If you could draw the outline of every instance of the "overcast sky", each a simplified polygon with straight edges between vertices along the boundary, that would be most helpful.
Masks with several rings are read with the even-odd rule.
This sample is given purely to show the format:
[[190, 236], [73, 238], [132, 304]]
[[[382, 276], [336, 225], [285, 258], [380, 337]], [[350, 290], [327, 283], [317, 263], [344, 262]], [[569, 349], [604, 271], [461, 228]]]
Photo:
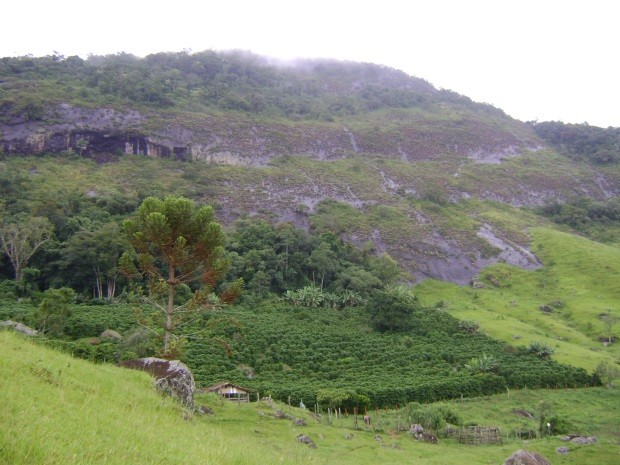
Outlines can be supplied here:
[[81, 1], [69, 0], [7, 0], [1, 8], [3, 21], [0, 30], [0, 56], [47, 55], [56, 51], [66, 56], [126, 52], [141, 56], [160, 51], [244, 49], [263, 55], [282, 58], [325, 57], [383, 64], [425, 79], [437, 87], [450, 89], [481, 102], [489, 103], [522, 120], [557, 120], [567, 122], [620, 127], [620, 2], [616, 0], [355, 0], [194, 0], [152, 1], [132, 0]]

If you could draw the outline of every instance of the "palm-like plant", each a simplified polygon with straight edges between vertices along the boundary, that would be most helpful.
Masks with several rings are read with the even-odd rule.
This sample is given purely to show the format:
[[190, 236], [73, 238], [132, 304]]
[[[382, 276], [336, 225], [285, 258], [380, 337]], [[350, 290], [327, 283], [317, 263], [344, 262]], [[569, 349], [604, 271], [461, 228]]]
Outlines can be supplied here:
[[477, 357], [472, 358], [465, 366], [468, 370], [474, 373], [485, 373], [494, 372], [499, 369], [499, 363], [497, 359], [492, 355], [487, 355], [483, 353], [483, 354]]

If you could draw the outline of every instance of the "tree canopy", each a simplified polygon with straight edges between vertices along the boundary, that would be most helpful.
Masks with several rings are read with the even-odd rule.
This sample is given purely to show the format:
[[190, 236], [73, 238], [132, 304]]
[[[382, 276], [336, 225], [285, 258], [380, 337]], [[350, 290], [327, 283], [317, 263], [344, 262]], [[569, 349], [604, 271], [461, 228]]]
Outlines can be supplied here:
[[[125, 253], [121, 259], [121, 267], [126, 275], [135, 278], [140, 274], [147, 279], [150, 301], [161, 310], [165, 317], [164, 328], [164, 355], [170, 354], [172, 337], [175, 327], [175, 317], [184, 312], [189, 307], [193, 309], [203, 309], [222, 300], [227, 301], [233, 300], [241, 286], [239, 282], [220, 297], [216, 297], [213, 293], [218, 281], [226, 271], [226, 263], [223, 257], [225, 236], [219, 223], [215, 222], [213, 210], [210, 206], [196, 206], [193, 201], [183, 197], [167, 196], [163, 200], [153, 197], [146, 198], [138, 209], [134, 217], [123, 222], [127, 237], [137, 256], [137, 269], [133, 263], [131, 254]], [[180, 306], [175, 305], [175, 292], [179, 286], [188, 283], [199, 283], [200, 287], [195, 290], [190, 301]]]

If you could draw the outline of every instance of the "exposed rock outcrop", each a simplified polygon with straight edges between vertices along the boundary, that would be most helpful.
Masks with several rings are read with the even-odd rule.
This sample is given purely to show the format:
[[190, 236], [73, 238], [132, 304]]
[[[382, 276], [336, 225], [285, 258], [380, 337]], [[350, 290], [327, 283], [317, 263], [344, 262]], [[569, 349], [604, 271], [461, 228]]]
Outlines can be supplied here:
[[551, 465], [549, 461], [537, 453], [526, 451], [521, 449], [512, 454], [504, 463], [504, 465]]
[[181, 362], [177, 360], [172, 361], [151, 357], [126, 361], [119, 364], [123, 367], [145, 371], [151, 374], [155, 377], [155, 384], [158, 389], [164, 393], [170, 395], [178, 400], [192, 411], [194, 410], [194, 398], [195, 384], [193, 376], [189, 368]]
[[28, 336], [35, 336], [39, 335], [38, 331], [31, 328], [21, 323], [10, 320], [0, 322], [0, 326], [10, 328], [15, 331], [24, 334]]

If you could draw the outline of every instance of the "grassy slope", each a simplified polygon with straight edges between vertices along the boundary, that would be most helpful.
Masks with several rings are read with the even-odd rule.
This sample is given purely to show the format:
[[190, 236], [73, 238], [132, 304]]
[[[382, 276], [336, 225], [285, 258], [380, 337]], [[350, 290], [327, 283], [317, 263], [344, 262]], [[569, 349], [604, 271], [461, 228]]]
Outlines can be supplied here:
[[[479, 274], [487, 284], [486, 289], [474, 289], [433, 280], [425, 281], [416, 287], [417, 293], [424, 304], [431, 305], [440, 300], [447, 302], [450, 313], [459, 318], [477, 321], [491, 336], [512, 344], [526, 345], [533, 341], [542, 341], [556, 349], [554, 360], [593, 370], [600, 361], [606, 359], [618, 361], [620, 357], [620, 347], [617, 343], [605, 348], [597, 338], [606, 334], [605, 324], [599, 315], [603, 313], [613, 314], [617, 318], [620, 314], [620, 250], [616, 247], [605, 245], [564, 233], [543, 228], [533, 228], [531, 232], [533, 239], [533, 249], [545, 265], [537, 271], [527, 271], [501, 264], [491, 266]], [[565, 306], [548, 315], [541, 312], [538, 306], [560, 300]], [[612, 332], [617, 335], [619, 326], [616, 322]]]
[[[555, 455], [554, 448], [566, 444], [555, 438], [526, 441], [508, 438], [502, 446], [475, 447], [459, 445], [453, 440], [442, 440], [439, 445], [417, 443], [405, 434], [397, 435], [393, 430], [399, 414], [393, 412], [379, 416], [373, 412], [375, 426], [381, 426], [384, 446], [373, 438], [377, 432], [369, 429], [354, 431], [351, 417], [336, 421], [331, 427], [312, 419], [307, 412], [284, 406], [292, 415], [306, 417], [309, 427], [295, 428], [290, 421], [274, 419], [267, 404], [234, 405], [209, 396], [200, 396], [199, 401], [209, 404], [216, 412], [212, 417], [195, 417], [189, 421], [182, 420], [182, 409], [175, 403], [156, 394], [147, 375], [104, 365], [93, 365], [24, 341], [23, 337], [0, 331], [3, 355], [0, 364], [0, 463], [12, 464], [165, 463], [203, 464], [300, 463], [333, 464], [391, 464], [410, 463], [413, 458], [419, 465], [500, 463], [516, 449], [523, 448], [539, 452], [552, 459], [554, 464], [595, 463], [602, 465], [617, 463], [618, 454], [613, 441], [620, 420], [617, 409], [608, 408], [618, 402], [617, 391], [600, 389], [557, 391], [520, 391], [465, 403], [455, 402], [450, 403], [466, 422], [501, 426], [505, 432], [522, 427], [535, 427], [533, 420], [525, 420], [510, 413], [513, 408], [522, 408], [532, 411], [540, 399], [554, 403], [556, 413], [565, 415], [580, 434], [597, 434], [599, 443], [589, 446], [570, 445], [571, 453], [566, 456]], [[319, 445], [315, 451], [295, 442], [295, 437], [302, 433], [308, 434]], [[352, 440], [345, 439], [346, 433], [353, 434]], [[398, 444], [401, 449], [393, 449], [392, 444]]]
[[248, 433], [241, 444], [235, 436], [229, 436], [224, 425], [210, 428], [197, 421], [184, 421], [181, 408], [171, 400], [161, 398], [154, 390], [148, 375], [105, 365], [96, 366], [22, 341], [19, 337], [1, 331], [0, 338], [3, 355], [0, 365], [1, 388], [0, 393], [0, 463], [13, 464], [89, 464], [164, 463], [168, 464], [207, 463], [235, 464], [256, 463], [312, 463], [311, 458], [292, 441], [283, 441], [277, 449]]

